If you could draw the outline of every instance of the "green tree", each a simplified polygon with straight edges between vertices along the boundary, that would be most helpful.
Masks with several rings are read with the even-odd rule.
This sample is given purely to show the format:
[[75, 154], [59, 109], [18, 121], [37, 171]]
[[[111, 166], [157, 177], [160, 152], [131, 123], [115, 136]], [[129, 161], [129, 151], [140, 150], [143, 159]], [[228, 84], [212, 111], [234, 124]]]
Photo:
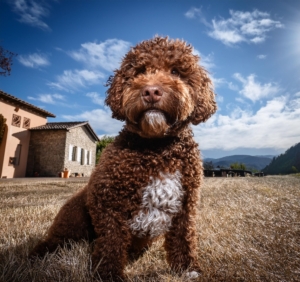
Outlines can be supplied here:
[[105, 136], [107, 135], [103, 136], [97, 144], [96, 153], [96, 164], [98, 163], [102, 153], [106, 146], [114, 141], [115, 137]]
[[6, 120], [2, 114], [0, 114], [0, 146], [1, 144], [4, 136], [5, 130]]
[[265, 174], [271, 175], [278, 174], [286, 174], [295, 173], [295, 169], [294, 171], [292, 167], [296, 167], [294, 168], [300, 171], [300, 143], [298, 143], [286, 150], [285, 154], [281, 154], [275, 158], [273, 158], [272, 162], [262, 170]]
[[242, 163], [235, 162], [235, 163], [230, 164], [230, 168], [233, 169], [246, 170], [246, 165]]
[[294, 166], [292, 166], [292, 171], [293, 173], [297, 173], [298, 171], [298, 169]]

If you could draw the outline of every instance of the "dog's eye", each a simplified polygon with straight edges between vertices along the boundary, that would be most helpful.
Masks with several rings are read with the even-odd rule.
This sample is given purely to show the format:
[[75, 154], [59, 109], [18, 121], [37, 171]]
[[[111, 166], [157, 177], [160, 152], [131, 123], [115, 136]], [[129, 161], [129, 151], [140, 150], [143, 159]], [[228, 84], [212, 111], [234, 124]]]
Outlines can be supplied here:
[[171, 69], [171, 74], [175, 76], [179, 76], [179, 72], [176, 68], [172, 68], [174, 69]]
[[137, 75], [146, 73], [146, 69], [145, 66], [142, 66], [140, 67], [135, 70], [135, 76], [137, 76]]

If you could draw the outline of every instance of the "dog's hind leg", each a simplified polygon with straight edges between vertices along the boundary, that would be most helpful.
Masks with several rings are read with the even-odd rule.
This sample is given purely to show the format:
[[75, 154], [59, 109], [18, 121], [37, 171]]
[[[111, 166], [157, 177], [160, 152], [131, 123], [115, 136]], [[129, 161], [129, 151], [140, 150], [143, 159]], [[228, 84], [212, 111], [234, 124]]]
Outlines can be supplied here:
[[86, 207], [86, 187], [76, 194], [70, 199], [66, 203], [60, 210], [55, 218], [53, 223], [49, 229], [46, 238], [39, 242], [37, 246], [33, 249], [29, 256], [31, 258], [36, 257], [36, 256], [40, 257], [44, 256], [48, 252], [54, 252], [58, 246], [62, 245], [70, 240], [77, 241], [84, 239], [93, 240], [93, 228], [91, 224], [91, 220]]

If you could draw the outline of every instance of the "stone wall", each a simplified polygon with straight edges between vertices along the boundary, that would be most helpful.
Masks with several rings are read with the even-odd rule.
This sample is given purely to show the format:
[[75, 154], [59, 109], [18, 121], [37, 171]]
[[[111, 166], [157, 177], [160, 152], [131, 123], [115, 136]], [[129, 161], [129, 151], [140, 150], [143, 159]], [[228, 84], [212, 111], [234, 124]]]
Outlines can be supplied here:
[[26, 176], [32, 177], [33, 176], [57, 176], [64, 168], [64, 160], [66, 148], [65, 146], [66, 142], [66, 137], [67, 131], [63, 130], [43, 130], [39, 131], [31, 131], [31, 135], [29, 147], [28, 158], [27, 163]]
[[[65, 158], [64, 167], [71, 171], [71, 175], [75, 173], [86, 176], [90, 176], [95, 166], [96, 150], [96, 141], [92, 137], [88, 131], [85, 126], [82, 126], [71, 129], [67, 132], [66, 139], [66, 143]], [[70, 153], [71, 147], [73, 151], [74, 149], [73, 154]], [[82, 151], [84, 154], [83, 160], [81, 155]], [[72, 159], [71, 155], [75, 155]]]

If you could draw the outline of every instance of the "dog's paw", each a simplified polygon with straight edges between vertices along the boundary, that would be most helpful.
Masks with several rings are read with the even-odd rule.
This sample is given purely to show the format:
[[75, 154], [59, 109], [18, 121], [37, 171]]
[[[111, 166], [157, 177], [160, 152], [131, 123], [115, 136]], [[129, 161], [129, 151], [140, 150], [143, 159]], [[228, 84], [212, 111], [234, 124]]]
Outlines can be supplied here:
[[199, 277], [200, 275], [200, 273], [196, 271], [189, 271], [191, 272], [186, 272], [186, 278], [190, 280], [191, 279], [195, 279]]

